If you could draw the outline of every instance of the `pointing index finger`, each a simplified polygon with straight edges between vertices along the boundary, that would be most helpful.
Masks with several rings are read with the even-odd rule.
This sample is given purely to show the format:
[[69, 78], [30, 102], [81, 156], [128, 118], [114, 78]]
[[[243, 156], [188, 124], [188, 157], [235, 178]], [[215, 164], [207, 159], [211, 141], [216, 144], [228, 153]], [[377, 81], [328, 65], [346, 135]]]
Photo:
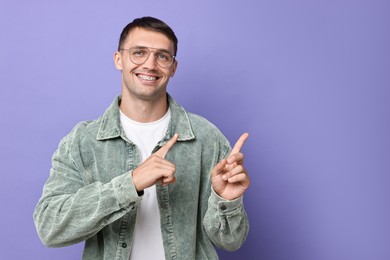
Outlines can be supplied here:
[[173, 137], [164, 144], [155, 154], [163, 158], [165, 158], [165, 157], [168, 152], [176, 142], [178, 139], [178, 135], [176, 132]]
[[249, 134], [248, 133], [244, 133], [244, 135], [243, 133], [235, 144], [231, 151], [230, 155], [237, 153], [239, 153], [241, 150], [245, 142], [249, 136]]

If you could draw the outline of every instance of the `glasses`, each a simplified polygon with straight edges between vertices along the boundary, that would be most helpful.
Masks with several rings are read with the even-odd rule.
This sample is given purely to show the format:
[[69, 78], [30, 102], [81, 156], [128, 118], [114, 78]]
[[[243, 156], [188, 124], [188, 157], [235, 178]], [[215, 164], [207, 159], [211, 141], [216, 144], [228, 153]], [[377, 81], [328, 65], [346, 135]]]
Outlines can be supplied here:
[[[132, 47], [134, 48], [126, 49], [119, 49], [121, 50], [128, 51], [129, 57], [132, 63], [137, 64], [135, 65], [140, 65], [146, 62], [153, 51], [154, 55], [155, 60], [160, 67], [166, 68], [172, 66], [173, 63], [175, 59], [175, 56], [174, 56], [167, 51], [159, 49], [144, 47]], [[154, 51], [151, 50], [154, 49]]]

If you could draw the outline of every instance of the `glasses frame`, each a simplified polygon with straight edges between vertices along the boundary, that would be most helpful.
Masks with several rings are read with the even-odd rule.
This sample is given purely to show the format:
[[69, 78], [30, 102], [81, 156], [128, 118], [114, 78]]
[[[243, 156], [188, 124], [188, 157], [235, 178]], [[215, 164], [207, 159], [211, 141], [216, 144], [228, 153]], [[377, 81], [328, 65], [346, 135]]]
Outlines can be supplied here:
[[[156, 48], [141, 46], [135, 46], [127, 49], [121, 48], [118, 50], [123, 51], [127, 51], [128, 53], [129, 58], [132, 63], [136, 65], [141, 65], [145, 63], [149, 58], [152, 52], [154, 54], [155, 62], [157, 65], [163, 68], [169, 68], [174, 64], [176, 57], [177, 56], [173, 55], [168, 51], [164, 49], [160, 49]], [[149, 50], [149, 54], [146, 58], [144, 62], [141, 63], [137, 63], [132, 60], [131, 57], [130, 51], [137, 48], [144, 49], [142, 48], [147, 49]], [[158, 51], [166, 53], [172, 56], [172, 61], [170, 65], [168, 66], [163, 66], [161, 65], [156, 57], [156, 51]]]

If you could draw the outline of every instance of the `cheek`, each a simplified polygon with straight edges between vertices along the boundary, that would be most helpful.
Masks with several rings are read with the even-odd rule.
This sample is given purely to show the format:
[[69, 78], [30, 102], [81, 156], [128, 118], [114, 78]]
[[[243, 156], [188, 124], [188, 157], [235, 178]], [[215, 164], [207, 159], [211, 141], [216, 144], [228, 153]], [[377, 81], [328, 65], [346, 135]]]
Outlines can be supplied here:
[[176, 64], [175, 64], [170, 71], [170, 75], [169, 73], [170, 77], [173, 77], [176, 71]]
[[165, 75], [169, 78], [173, 76], [175, 71], [172, 69], [168, 69], [164, 70], [164, 75]]
[[122, 68], [124, 72], [128, 73], [133, 71], [140, 66], [136, 65], [135, 65], [129, 62], [122, 62]]

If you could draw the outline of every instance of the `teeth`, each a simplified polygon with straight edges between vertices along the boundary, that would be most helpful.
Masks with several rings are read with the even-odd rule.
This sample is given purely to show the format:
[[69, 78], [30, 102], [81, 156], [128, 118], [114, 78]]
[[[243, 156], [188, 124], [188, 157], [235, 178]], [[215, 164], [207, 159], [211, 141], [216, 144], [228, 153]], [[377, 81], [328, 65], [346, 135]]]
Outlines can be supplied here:
[[157, 79], [156, 77], [144, 75], [139, 75], [137, 76], [144, 80], [153, 81]]

